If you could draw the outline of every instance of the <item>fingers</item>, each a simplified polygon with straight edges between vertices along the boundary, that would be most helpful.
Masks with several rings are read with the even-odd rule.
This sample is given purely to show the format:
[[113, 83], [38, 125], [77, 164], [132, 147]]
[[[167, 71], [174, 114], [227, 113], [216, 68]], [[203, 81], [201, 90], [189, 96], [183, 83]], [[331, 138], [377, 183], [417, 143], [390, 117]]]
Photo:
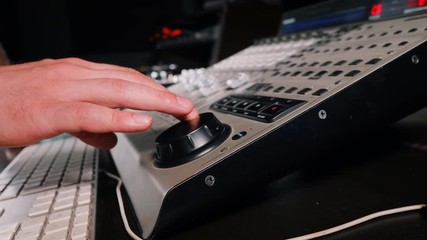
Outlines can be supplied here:
[[103, 78], [115, 78], [142, 84], [161, 90], [166, 91], [166, 88], [154, 80], [135, 70], [130, 68], [118, 66], [110, 64], [96, 63], [77, 58], [66, 58], [57, 60], [50, 59], [46, 59], [39, 61], [22, 64], [11, 65], [5, 70], [13, 71], [37, 68], [44, 68], [52, 72], [56, 72], [59, 77], [67, 76], [70, 79], [80, 79]]
[[179, 120], [184, 121], [190, 121], [198, 119], [200, 117], [198, 112], [195, 108], [188, 114], [180, 116], [176, 116]]
[[[113, 108], [127, 108], [140, 110], [159, 111], [173, 115], [182, 120], [190, 120], [195, 119], [199, 116], [191, 101], [174, 94], [153, 80], [134, 70], [108, 64], [100, 64], [74, 58], [57, 60], [48, 59], [41, 61], [4, 67], [0, 67], [2, 74], [3, 89], [7, 89], [6, 102], [13, 106], [13, 112], [7, 116], [0, 114], [0, 119], [12, 126], [20, 129], [11, 129], [15, 134], [19, 130], [24, 133], [8, 139], [13, 143], [20, 144], [32, 142], [51, 137], [64, 132], [71, 133], [88, 143], [103, 148], [113, 147], [117, 140], [111, 132], [135, 132], [147, 130], [151, 127], [152, 117], [136, 112], [120, 111]], [[22, 124], [16, 124], [9, 119], [18, 119]], [[5, 127], [2, 127], [0, 133], [5, 133]]]
[[166, 88], [154, 80], [143, 74], [133, 69], [109, 64], [99, 63], [95, 63], [87, 61], [82, 59], [74, 58], [68, 58], [59, 60], [57, 62], [73, 64], [77, 66], [82, 67], [87, 69], [87, 71], [79, 73], [87, 79], [92, 78], [115, 78], [129, 81], [137, 83], [141, 83], [160, 90], [166, 90]]
[[[157, 111], [167, 113], [182, 118], [193, 111], [193, 106], [192, 102], [169, 91], [161, 91], [142, 84], [136, 84], [131, 82], [114, 79], [93, 79], [84, 81], [85, 80], [70, 82], [70, 85], [63, 87], [65, 92], [61, 92], [64, 95], [63, 100], [80, 102], [88, 102], [105, 106], [112, 108], [128, 108], [140, 110]], [[194, 117], [194, 112], [190, 117]]]
[[107, 150], [112, 148], [116, 145], [117, 141], [117, 136], [113, 133], [97, 133], [83, 132], [79, 132], [77, 133], [72, 133], [72, 135], [80, 139], [86, 143], [91, 145], [95, 147]]
[[[133, 112], [121, 111], [105, 107], [90, 103], [82, 102], [72, 102], [68, 103], [56, 104], [56, 109], [50, 110], [50, 115], [40, 116], [46, 124], [56, 123], [54, 126], [41, 126], [48, 128], [55, 128], [52, 130], [58, 133], [67, 132], [73, 133], [78, 132], [107, 133], [110, 132], [133, 132], [144, 131], [150, 128], [152, 124], [152, 118], [149, 116]], [[49, 122], [45, 120], [49, 118]]]

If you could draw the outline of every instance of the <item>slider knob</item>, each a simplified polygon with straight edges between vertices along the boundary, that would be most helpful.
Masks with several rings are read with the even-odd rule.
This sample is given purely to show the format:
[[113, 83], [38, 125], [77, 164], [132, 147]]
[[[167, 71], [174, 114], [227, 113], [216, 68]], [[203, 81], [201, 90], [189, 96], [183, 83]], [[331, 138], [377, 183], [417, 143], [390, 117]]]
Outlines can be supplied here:
[[222, 123], [215, 117], [213, 113], [208, 112], [199, 115], [201, 118], [189, 121], [183, 121], [173, 126], [166, 130], [157, 137], [156, 142], [157, 153], [156, 158], [156, 165], [160, 167], [168, 167], [180, 165], [180, 164], [194, 160], [194, 159], [203, 155], [217, 147], [220, 144], [230, 135], [231, 129], [228, 125]]

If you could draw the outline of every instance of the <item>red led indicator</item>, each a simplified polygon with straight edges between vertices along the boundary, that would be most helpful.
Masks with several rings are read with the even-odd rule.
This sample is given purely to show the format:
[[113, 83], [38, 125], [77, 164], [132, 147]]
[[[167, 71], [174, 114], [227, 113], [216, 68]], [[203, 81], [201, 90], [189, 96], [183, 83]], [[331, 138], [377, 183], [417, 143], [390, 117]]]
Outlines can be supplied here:
[[[382, 11], [382, 4], [374, 4], [371, 9], [370, 14], [372, 16], [380, 15]], [[423, 0], [418, 0], [421, 1]]]
[[272, 107], [271, 111], [272, 109], [273, 111], [277, 110], [277, 106], [273, 106], [275, 107]]
[[422, 7], [427, 5], [427, 0], [418, 0], [417, 5], [418, 7]]

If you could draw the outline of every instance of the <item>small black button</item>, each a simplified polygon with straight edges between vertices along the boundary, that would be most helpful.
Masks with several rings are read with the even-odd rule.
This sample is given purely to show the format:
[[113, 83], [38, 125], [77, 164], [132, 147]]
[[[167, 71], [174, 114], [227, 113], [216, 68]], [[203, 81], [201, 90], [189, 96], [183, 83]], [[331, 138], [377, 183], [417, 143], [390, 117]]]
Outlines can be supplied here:
[[311, 75], [313, 72], [314, 71], [307, 71], [307, 72], [302, 75], [306, 77], [307, 77]]
[[273, 117], [269, 115], [262, 114], [258, 114], [255, 116], [254, 117], [261, 121], [266, 122], [271, 122]]
[[245, 131], [240, 131], [240, 132], [234, 135], [233, 134], [232, 140], [237, 140], [247, 135], [247, 132]]
[[246, 100], [245, 100], [241, 102], [235, 106], [233, 107], [235, 108], [244, 109], [253, 103], [254, 103], [254, 101]]
[[256, 92], [267, 86], [268, 88], [269, 84], [257, 83], [251, 86], [246, 89], [247, 91], [251, 91]]
[[229, 109], [229, 113], [230, 112], [237, 114], [243, 114], [244, 112], [245, 111], [241, 109], [231, 108], [233, 109]]
[[240, 99], [232, 99], [232, 100], [226, 103], [225, 105], [228, 106], [232, 107], [241, 102], [243, 101]]
[[233, 108], [224, 106], [219, 106], [218, 110], [219, 109], [223, 111], [229, 111]]
[[279, 87], [274, 90], [272, 91], [276, 93], [277, 93], [285, 89], [285, 87], [281, 86]]
[[327, 66], [331, 64], [333, 62], [329, 61], [327, 61], [323, 63], [319, 66]]
[[353, 77], [360, 73], [362, 71], [356, 70], [352, 70], [354, 71], [351, 71], [344, 76], [348, 77]]
[[354, 62], [349, 63], [349, 65], [357, 65], [361, 63], [362, 62], [364, 61], [362, 59], [358, 59], [356, 60], [352, 61]]
[[291, 93], [297, 90], [297, 88], [296, 87], [293, 87], [289, 88], [289, 89], [284, 92], [286, 93]]
[[333, 72], [328, 76], [337, 76], [341, 74], [342, 73], [344, 72], [340, 70], [337, 70]]
[[311, 88], [305, 88], [301, 90], [296, 93], [299, 94], [303, 95], [308, 92], [312, 90]]
[[270, 85], [270, 86], [265, 87], [263, 90], [263, 91], [267, 92], [274, 88], [274, 87]]
[[279, 75], [280, 73], [281, 72], [278, 71], [274, 72], [271, 76], [273, 77]]
[[222, 105], [224, 105], [232, 99], [228, 97], [227, 97], [225, 98], [224, 98], [217, 102], [217, 104]]
[[217, 104], [213, 104], [212, 106], [211, 104], [211, 108], [215, 109], [219, 109], [220, 107], [221, 106]]
[[263, 114], [274, 115], [274, 116], [287, 109], [287, 107], [283, 105], [275, 104], [272, 105], [264, 109], [261, 113]]
[[308, 79], [316, 80], [319, 79], [324, 75], [327, 74], [327, 71], [325, 70], [323, 70], [319, 72], [313, 76]]
[[284, 100], [280, 102], [286, 105], [293, 105], [291, 106], [296, 105], [300, 103], [303, 102], [303, 101], [291, 99], [282, 99]]
[[279, 99], [274, 97], [259, 96], [259, 100], [265, 102], [274, 102]]
[[374, 65], [381, 61], [381, 58], [376, 58], [372, 59], [370, 61], [366, 62], [367, 66], [369, 64], [370, 65]]
[[258, 103], [255, 103], [246, 108], [247, 111], [251, 111], [256, 112], [260, 111], [261, 109], [269, 105], [270, 104], [260, 102], [256, 102]]
[[241, 113], [245, 116], [254, 117], [256, 117], [257, 113], [255, 112], [243, 111], [243, 113]]
[[328, 91], [327, 89], [320, 89], [318, 90], [313, 93], [311, 94], [315, 96], [320, 96]]
[[346, 63], [346, 61], [344, 60], [340, 60], [342, 61], [339, 61], [333, 65], [337, 66], [340, 66]]

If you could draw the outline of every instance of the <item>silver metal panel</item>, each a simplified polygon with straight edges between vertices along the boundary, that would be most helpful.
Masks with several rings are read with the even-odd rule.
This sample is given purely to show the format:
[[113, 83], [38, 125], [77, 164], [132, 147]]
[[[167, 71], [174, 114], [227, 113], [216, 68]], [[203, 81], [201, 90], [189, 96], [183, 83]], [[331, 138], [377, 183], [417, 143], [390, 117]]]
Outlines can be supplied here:
[[[231, 136], [241, 131], [246, 131], [248, 135], [238, 140], [228, 139], [215, 149], [195, 160], [179, 166], [168, 168], [159, 168], [154, 165], [155, 155], [155, 139], [162, 131], [178, 122], [173, 117], [159, 113], [150, 113], [154, 118], [154, 124], [151, 131], [137, 134], [119, 134], [119, 144], [111, 151], [130, 196], [139, 220], [143, 229], [145, 238], [149, 237], [154, 229], [164, 198], [171, 189], [195, 175], [226, 158], [256, 140], [263, 137], [343, 90], [350, 87], [376, 70], [396, 59], [427, 40], [427, 18], [420, 18], [409, 21], [405, 18], [379, 22], [357, 24], [352, 31], [337, 34], [338, 27], [323, 30], [323, 37], [295, 40], [285, 40], [268, 44], [254, 45], [206, 69], [184, 72], [180, 77], [180, 83], [169, 89], [194, 101], [199, 112], [213, 111], [220, 121], [231, 126], [232, 130]], [[256, 82], [273, 86], [270, 91], [259, 90], [255, 95], [293, 99], [307, 101], [304, 105], [289, 113], [272, 123], [261, 122], [210, 109], [211, 104], [231, 94], [245, 93], [247, 88]], [[304, 94], [284, 92], [292, 87], [313, 89]], [[320, 89], [327, 89], [326, 93], [320, 96], [315, 96], [311, 94]], [[313, 79], [316, 74], [323, 71], [327, 71], [321, 78]], [[345, 76], [353, 71], [358, 71], [355, 76]], [[278, 87], [284, 87], [284, 91], [274, 92]], [[337, 75], [331, 77], [331, 73], [342, 71]], [[370, 64], [377, 57], [379, 62]], [[236, 81], [241, 81], [239, 86], [235, 86]]]

